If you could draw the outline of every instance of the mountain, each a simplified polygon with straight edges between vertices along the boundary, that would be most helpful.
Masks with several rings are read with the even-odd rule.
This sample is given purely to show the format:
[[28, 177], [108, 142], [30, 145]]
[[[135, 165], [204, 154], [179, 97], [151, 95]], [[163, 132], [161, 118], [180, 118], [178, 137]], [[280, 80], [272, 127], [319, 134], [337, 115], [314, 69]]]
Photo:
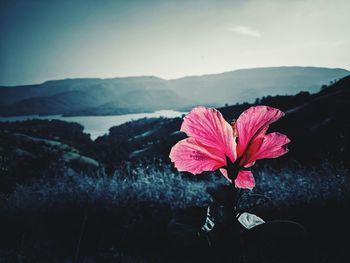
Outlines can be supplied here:
[[71, 111], [65, 115], [103, 115], [122, 114], [129, 113], [152, 112], [162, 109], [181, 109], [181, 107], [185, 107], [194, 104], [189, 100], [181, 97], [173, 91], [165, 89], [158, 90], [133, 90], [129, 92], [125, 92], [122, 97], [116, 97], [112, 102], [108, 102], [94, 107], [86, 108], [81, 110]]
[[197, 98], [203, 104], [216, 104], [220, 106], [227, 103], [232, 104], [246, 102], [252, 102], [257, 98], [269, 95], [293, 95], [301, 91], [307, 91], [313, 93], [318, 91], [322, 85], [349, 75], [350, 71], [342, 69], [317, 68], [313, 67], [272, 67], [266, 68], [242, 69], [221, 74], [207, 75], [196, 77], [187, 77], [172, 81], [171, 84], [175, 90], [192, 98]]
[[163, 109], [186, 110], [195, 105], [209, 105], [218, 107], [227, 104], [233, 104], [243, 102], [252, 102], [258, 97], [270, 95], [293, 95], [301, 91], [317, 92], [321, 86], [350, 74], [348, 70], [338, 69], [307, 67], [274, 67], [268, 68], [243, 69], [219, 74], [186, 77], [172, 80], [166, 80], [150, 76], [132, 77], [105, 79], [70, 79], [49, 81], [36, 85], [9, 87], [0, 87], [0, 115], [7, 116], [36, 114], [45, 115], [55, 114], [76, 115], [102, 115], [119, 114], [154, 111]]

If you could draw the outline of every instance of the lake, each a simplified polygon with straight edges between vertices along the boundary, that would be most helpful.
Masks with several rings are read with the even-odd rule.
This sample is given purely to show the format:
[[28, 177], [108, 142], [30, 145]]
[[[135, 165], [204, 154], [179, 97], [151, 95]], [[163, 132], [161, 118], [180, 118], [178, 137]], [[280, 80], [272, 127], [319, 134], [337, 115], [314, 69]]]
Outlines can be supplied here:
[[34, 119], [56, 119], [65, 121], [70, 122], [75, 122], [80, 124], [84, 126], [84, 132], [89, 133], [92, 139], [94, 140], [98, 137], [108, 133], [109, 129], [114, 126], [120, 125], [129, 121], [135, 120], [143, 118], [149, 118], [164, 117], [171, 118], [180, 117], [187, 112], [181, 112], [170, 110], [161, 110], [153, 113], [145, 113], [129, 114], [121, 115], [99, 116], [85, 116], [65, 117], [58, 115], [41, 116], [35, 115], [18, 116], [8, 117], [0, 117], [0, 121], [18, 121]]

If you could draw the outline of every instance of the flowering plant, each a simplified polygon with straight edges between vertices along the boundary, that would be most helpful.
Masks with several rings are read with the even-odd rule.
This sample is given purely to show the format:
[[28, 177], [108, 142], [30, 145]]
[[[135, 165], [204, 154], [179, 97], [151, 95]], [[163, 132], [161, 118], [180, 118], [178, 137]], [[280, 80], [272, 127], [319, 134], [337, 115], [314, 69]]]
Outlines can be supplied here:
[[232, 183], [238, 188], [254, 189], [255, 181], [252, 173], [249, 169], [257, 160], [267, 158], [276, 158], [281, 156], [288, 152], [286, 145], [290, 142], [289, 138], [285, 135], [277, 132], [270, 133], [266, 133], [270, 124], [281, 118], [284, 114], [282, 111], [268, 106], [255, 106], [249, 108], [240, 115], [237, 120], [230, 124], [226, 122], [221, 113], [214, 108], [196, 107], [189, 113], [185, 117], [180, 130], [186, 133], [189, 137], [180, 141], [171, 149], [170, 158], [179, 171], [186, 171], [194, 174], [198, 174], [207, 171], [214, 171], [219, 169], [222, 174]]

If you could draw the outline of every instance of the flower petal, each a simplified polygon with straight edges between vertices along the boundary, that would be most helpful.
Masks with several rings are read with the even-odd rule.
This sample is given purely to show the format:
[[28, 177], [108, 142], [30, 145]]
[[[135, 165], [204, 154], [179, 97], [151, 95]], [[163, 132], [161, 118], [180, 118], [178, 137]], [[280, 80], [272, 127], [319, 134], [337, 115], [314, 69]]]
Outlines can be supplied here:
[[260, 148], [265, 136], [265, 134], [268, 128], [268, 126], [266, 126], [258, 132], [251, 141], [241, 157], [240, 164], [242, 166], [248, 168], [246, 167], [251, 167], [254, 163], [253, 157], [257, 152]]
[[252, 172], [247, 170], [240, 170], [236, 179], [235, 178], [235, 183], [236, 187], [240, 188], [249, 189], [253, 189], [255, 186], [255, 181]]
[[213, 148], [229, 157], [233, 163], [236, 159], [236, 154], [235, 150], [236, 146], [235, 139], [233, 134], [233, 130], [230, 124], [226, 122], [222, 115], [218, 110], [211, 108], [199, 107], [195, 107], [190, 113], [185, 116], [183, 123], [181, 127], [181, 131], [185, 132], [189, 136], [194, 138], [203, 145]]
[[[239, 188], [250, 189], [254, 188], [255, 186], [255, 181], [252, 172], [247, 170], [240, 170], [235, 181], [235, 186]], [[227, 170], [223, 168], [221, 168], [220, 171], [227, 180], [231, 183], [232, 183], [232, 180], [228, 177]]]
[[215, 149], [201, 144], [193, 138], [189, 138], [182, 140], [172, 147], [170, 154], [171, 161], [175, 163], [175, 167], [180, 171], [185, 171], [190, 172], [194, 174], [198, 174], [204, 171], [214, 171], [221, 167], [226, 165], [226, 159], [224, 153], [221, 152]]
[[242, 156], [253, 140], [258, 137], [264, 135], [267, 129], [270, 124], [276, 121], [285, 114], [281, 111], [272, 107], [264, 106], [256, 106], [248, 109], [241, 114], [237, 120], [235, 125], [238, 133], [237, 154], [239, 157]]
[[276, 158], [281, 156], [287, 153], [288, 151], [287, 147], [286, 146], [290, 141], [290, 140], [286, 135], [276, 132], [272, 133], [270, 133], [265, 136], [260, 148], [252, 157], [253, 161], [260, 159], [269, 158]]

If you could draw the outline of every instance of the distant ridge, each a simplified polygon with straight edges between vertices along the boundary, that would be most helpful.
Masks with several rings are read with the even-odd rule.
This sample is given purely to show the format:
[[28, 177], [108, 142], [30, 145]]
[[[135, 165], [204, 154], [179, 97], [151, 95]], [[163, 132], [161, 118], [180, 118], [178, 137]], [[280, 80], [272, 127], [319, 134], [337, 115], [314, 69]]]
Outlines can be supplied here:
[[85, 78], [54, 80], [47, 81], [41, 84], [9, 87], [0, 87], [0, 115], [8, 116], [38, 114], [43, 115], [57, 114], [76, 115], [98, 115], [121, 114], [135, 112], [146, 112], [164, 109], [172, 109], [176, 110], [187, 109], [195, 105], [224, 106], [222, 105], [253, 101], [258, 97], [273, 95], [293, 95], [301, 91], [307, 91], [313, 93], [319, 91], [321, 86], [349, 75], [350, 71], [338, 68], [302, 67], [269, 67], [265, 68], [242, 69], [216, 74], [210, 74], [199, 76], [191, 76], [170, 80], [166, 80], [152, 76], [128, 77], [122, 77], [105, 79], [93, 78]]

